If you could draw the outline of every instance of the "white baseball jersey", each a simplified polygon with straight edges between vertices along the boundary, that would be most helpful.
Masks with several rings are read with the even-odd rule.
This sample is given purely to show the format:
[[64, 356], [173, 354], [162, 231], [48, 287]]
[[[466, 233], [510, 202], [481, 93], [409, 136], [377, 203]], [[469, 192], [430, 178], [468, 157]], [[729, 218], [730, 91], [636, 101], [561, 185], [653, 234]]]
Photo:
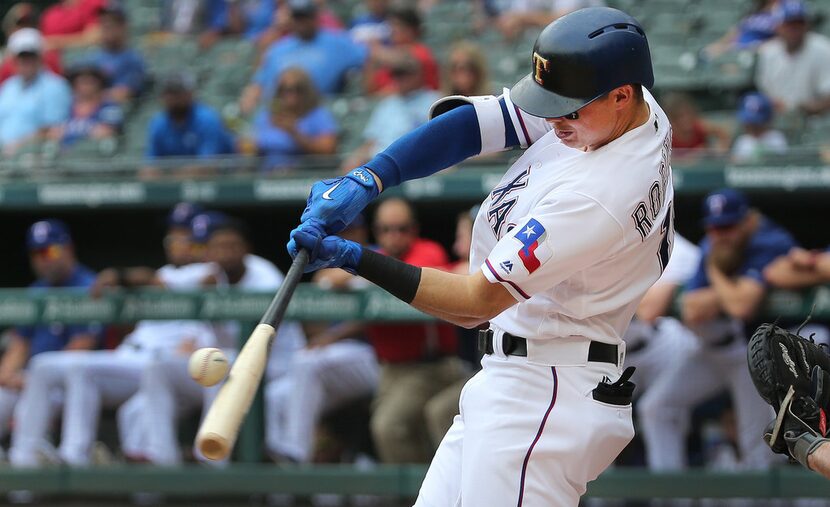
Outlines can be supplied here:
[[[266, 378], [274, 378], [281, 375], [287, 371], [293, 352], [305, 346], [305, 337], [299, 322], [285, 321], [279, 326], [267, 367]], [[241, 289], [253, 291], [276, 291], [284, 280], [284, 275], [273, 263], [259, 256], [249, 254], [244, 257], [245, 273], [240, 281], [233, 286]], [[164, 280], [165, 284], [172, 289], [198, 288], [209, 275], [217, 276], [217, 287], [229, 287], [228, 280], [220, 268], [212, 263], [200, 263], [187, 266]], [[235, 349], [240, 331], [239, 322], [227, 322], [217, 326], [218, 339], [224, 348]]]
[[[671, 130], [668, 119], [649, 92], [642, 89], [651, 113], [648, 121], [595, 151], [586, 152], [563, 145], [545, 120], [524, 114], [511, 103], [507, 89], [503, 94], [514, 127], [523, 146], [530, 145], [483, 202], [473, 228], [471, 266], [478, 266], [491, 283], [500, 283], [520, 302], [491, 320], [492, 324], [514, 335], [537, 339], [580, 337], [613, 344], [619, 343], [645, 291], [659, 278], [671, 254], [673, 231], [670, 155]], [[481, 127], [483, 153], [503, 149], [505, 127], [499, 102], [494, 98], [474, 101]], [[533, 340], [528, 345], [528, 359], [535, 357]]]

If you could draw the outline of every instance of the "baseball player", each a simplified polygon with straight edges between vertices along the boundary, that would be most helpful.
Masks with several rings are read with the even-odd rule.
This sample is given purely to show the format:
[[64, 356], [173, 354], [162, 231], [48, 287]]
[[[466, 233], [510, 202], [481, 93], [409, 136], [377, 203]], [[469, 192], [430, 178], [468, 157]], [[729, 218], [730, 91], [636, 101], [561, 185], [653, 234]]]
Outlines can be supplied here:
[[[13, 466], [27, 467], [40, 465], [42, 455], [73, 465], [85, 465], [89, 463], [91, 448], [97, 433], [97, 424], [101, 405], [118, 406], [136, 391], [143, 366], [154, 357], [187, 353], [196, 347], [212, 345], [215, 341], [214, 333], [207, 324], [196, 321], [141, 321], [117, 349], [70, 353], [55, 352], [42, 355], [32, 362], [30, 383], [26, 390], [16, 413], [17, 429], [14, 436], [10, 456]], [[191, 262], [189, 243], [190, 234], [189, 225], [194, 208], [186, 203], [175, 207], [168, 220], [168, 230], [164, 242], [169, 264], [158, 270], [155, 275], [162, 280]], [[51, 404], [45, 394], [56, 389], [64, 389], [64, 399], [61, 444], [56, 456], [48, 440]], [[100, 280], [111, 277], [113, 270], [105, 270], [95, 285], [112, 285]]]
[[[5, 439], [16, 405], [28, 380], [28, 371], [31, 359], [49, 351], [64, 350], [82, 350], [97, 347], [101, 337], [101, 326], [97, 324], [86, 324], [64, 325], [56, 322], [47, 325], [21, 326], [10, 331], [8, 343], [0, 359], [0, 440]], [[28, 230], [26, 239], [32, 270], [38, 279], [30, 286], [35, 289], [46, 287], [88, 287], [95, 281], [95, 273], [79, 263], [75, 255], [72, 239], [65, 224], [58, 220], [50, 219], [36, 222]], [[43, 404], [60, 403], [47, 393], [44, 397]], [[0, 448], [0, 459], [5, 455]]]
[[690, 420], [676, 417], [725, 389], [729, 389], [737, 420], [740, 466], [744, 469], [760, 469], [769, 466], [771, 456], [756, 439], [771, 416], [769, 408], [755, 395], [745, 363], [747, 339], [744, 328], [760, 307], [767, 290], [762, 271], [775, 258], [787, 252], [795, 244], [790, 234], [751, 208], [745, 196], [735, 189], [722, 189], [708, 194], [703, 204], [705, 237], [701, 244], [701, 259], [694, 275], [687, 283], [681, 301], [681, 312], [684, 323], [694, 332], [700, 347], [692, 354], [677, 356], [667, 378], [647, 394], [640, 404], [641, 423], [648, 449], [658, 449], [658, 467], [664, 471], [686, 468], [686, 435]]
[[[205, 412], [218, 391], [219, 385], [206, 390], [191, 379], [187, 370], [187, 357], [168, 356], [151, 362], [144, 368], [138, 392], [119, 409], [118, 418], [121, 429], [121, 441], [127, 455], [144, 458], [154, 464], [173, 465], [180, 463], [182, 459], [177, 437], [177, 418], [201, 406]], [[283, 275], [272, 263], [261, 257], [248, 253], [247, 230], [243, 224], [218, 212], [211, 212], [194, 217], [192, 223], [194, 241], [204, 244], [206, 262], [193, 264], [165, 281], [170, 289], [185, 290], [214, 285], [218, 287], [233, 287], [250, 291], [276, 291], [283, 280]], [[273, 393], [266, 399], [266, 411], [272, 411], [271, 404], [284, 404], [290, 392], [285, 382], [280, 384], [295, 352], [305, 345], [305, 336], [298, 322], [284, 322], [278, 329], [266, 372], [266, 392]], [[231, 360], [236, 355], [240, 325], [234, 322], [215, 324], [218, 343]], [[140, 421], [137, 427], [128, 426], [131, 419]]]
[[[630, 370], [623, 371], [625, 347], [622, 337], [643, 295], [661, 274], [669, 259], [673, 240], [670, 128], [668, 119], [648, 90], [653, 84], [652, 64], [644, 30], [634, 18], [616, 9], [599, 7], [579, 10], [558, 19], [542, 31], [533, 47], [531, 73], [499, 97], [443, 99], [432, 107], [432, 120], [392, 144], [372, 161], [341, 178], [315, 183], [299, 227], [292, 232], [287, 250], [295, 255], [301, 247], [310, 252], [308, 270], [337, 266], [358, 273], [414, 307], [442, 319], [470, 328], [490, 320], [490, 329], [480, 335], [485, 354], [481, 370], [466, 385], [460, 397], [460, 412], [435, 454], [415, 506], [576, 506], [589, 481], [595, 479], [633, 438]], [[385, 188], [439, 171], [474, 155], [519, 146], [527, 148], [485, 199], [474, 224], [469, 276], [410, 266], [331, 235]]]

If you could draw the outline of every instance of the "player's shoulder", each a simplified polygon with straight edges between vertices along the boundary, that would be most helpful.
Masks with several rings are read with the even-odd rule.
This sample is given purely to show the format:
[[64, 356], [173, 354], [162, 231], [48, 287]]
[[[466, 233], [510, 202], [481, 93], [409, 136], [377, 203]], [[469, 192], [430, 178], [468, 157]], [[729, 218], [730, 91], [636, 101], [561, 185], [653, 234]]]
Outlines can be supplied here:
[[78, 264], [69, 282], [74, 286], [82, 287], [91, 286], [95, 281], [97, 277], [97, 273], [91, 269], [81, 264]]
[[769, 219], [765, 217], [761, 217], [761, 222], [757, 231], [753, 236], [751, 240], [751, 246], [761, 249], [766, 249], [773, 248], [778, 249], [786, 245], [787, 249], [796, 242], [791, 233], [783, 227]]

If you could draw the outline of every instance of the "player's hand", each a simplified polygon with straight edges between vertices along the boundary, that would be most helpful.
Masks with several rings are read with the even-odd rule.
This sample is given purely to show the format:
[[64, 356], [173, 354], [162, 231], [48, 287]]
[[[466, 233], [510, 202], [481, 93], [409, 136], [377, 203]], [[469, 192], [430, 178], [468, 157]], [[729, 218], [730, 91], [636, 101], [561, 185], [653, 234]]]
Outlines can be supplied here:
[[324, 180], [316, 183], [312, 186], [306, 207], [301, 217], [302, 224], [313, 218], [319, 220], [327, 234], [335, 234], [346, 228], [355, 218], [380, 192], [373, 175], [366, 168], [357, 168], [342, 177]]
[[301, 247], [309, 252], [309, 261], [304, 272], [310, 272], [325, 268], [341, 268], [354, 274], [362, 253], [362, 247], [357, 243], [334, 236], [324, 236], [320, 234], [319, 226], [313, 221], [310, 226], [302, 225], [291, 234], [291, 241], [288, 245], [289, 252], [294, 258]]

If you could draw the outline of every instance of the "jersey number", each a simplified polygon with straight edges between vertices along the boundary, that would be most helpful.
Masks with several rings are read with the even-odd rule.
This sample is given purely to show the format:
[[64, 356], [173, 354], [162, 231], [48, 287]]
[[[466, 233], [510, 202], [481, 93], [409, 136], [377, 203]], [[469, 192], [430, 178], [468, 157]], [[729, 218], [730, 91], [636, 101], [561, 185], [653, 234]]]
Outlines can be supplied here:
[[672, 225], [672, 219], [673, 203], [669, 202], [666, 216], [661, 226], [661, 231], [662, 237], [658, 254], [658, 258], [661, 274], [663, 273], [669, 261], [672, 242], [674, 233]]

